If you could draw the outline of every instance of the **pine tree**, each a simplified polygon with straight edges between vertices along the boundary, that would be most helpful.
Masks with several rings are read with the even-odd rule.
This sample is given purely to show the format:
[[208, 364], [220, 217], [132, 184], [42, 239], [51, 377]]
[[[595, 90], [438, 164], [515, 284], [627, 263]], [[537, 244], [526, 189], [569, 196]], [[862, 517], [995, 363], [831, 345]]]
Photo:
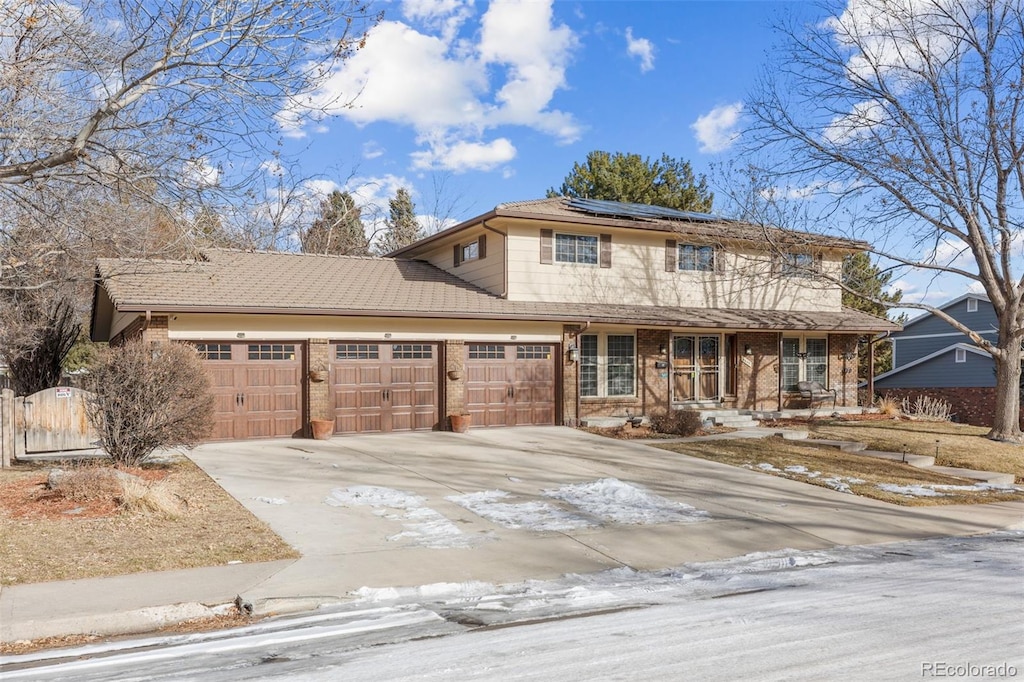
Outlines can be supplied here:
[[369, 251], [364, 226], [361, 219], [361, 210], [348, 192], [334, 190], [320, 203], [319, 214], [310, 227], [299, 235], [303, 253], [342, 255], [368, 255]]
[[[842, 298], [843, 306], [866, 312], [879, 317], [887, 317], [889, 308], [898, 305], [902, 297], [902, 290], [896, 290], [888, 294], [885, 289], [892, 277], [892, 272], [883, 272], [872, 262], [868, 253], [859, 252], [843, 258], [842, 283], [844, 287]], [[892, 346], [888, 343], [877, 343], [872, 346], [875, 352], [875, 375], [890, 370], [892, 366]], [[868, 345], [860, 347], [858, 363], [858, 376], [866, 379], [869, 369]], [[906, 317], [904, 313], [895, 321], [902, 323]]]
[[399, 188], [395, 197], [389, 200], [389, 215], [385, 222], [385, 230], [381, 237], [377, 247], [378, 252], [383, 255], [408, 245], [422, 238], [424, 233], [416, 219], [415, 207], [410, 194], [405, 188]]
[[677, 160], [664, 153], [658, 161], [643, 158], [636, 154], [610, 153], [602, 151], [591, 151], [583, 164], [576, 163], [558, 190], [552, 188], [547, 191], [547, 197], [564, 196], [654, 205], [681, 210], [707, 213], [711, 211], [714, 196], [708, 189], [707, 180], [703, 175], [695, 176], [689, 162]]

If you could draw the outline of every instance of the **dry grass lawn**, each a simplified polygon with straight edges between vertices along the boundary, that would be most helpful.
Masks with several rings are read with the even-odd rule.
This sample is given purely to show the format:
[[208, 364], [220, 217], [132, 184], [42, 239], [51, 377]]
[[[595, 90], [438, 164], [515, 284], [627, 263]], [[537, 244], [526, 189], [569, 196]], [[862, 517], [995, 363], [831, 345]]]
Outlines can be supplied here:
[[911, 421], [822, 421], [810, 421], [807, 426], [812, 438], [820, 438], [857, 441], [867, 443], [869, 449], [903, 452], [904, 445], [909, 453], [934, 456], [938, 445], [937, 465], [1014, 474], [1017, 484], [1024, 483], [1024, 446], [992, 441], [984, 437], [988, 428], [943, 422]]
[[49, 467], [20, 465], [0, 472], [0, 585], [10, 585], [220, 565], [235, 561], [254, 562], [297, 557], [297, 553], [190, 461], [183, 459], [172, 464], [156, 465], [132, 472], [177, 499], [179, 510], [171, 514], [136, 505], [128, 512], [114, 494], [62, 496], [44, 489]]
[[1024, 500], [1024, 491], [990, 490], [940, 490], [943, 496], [925, 497], [907, 495], [881, 490], [878, 484], [893, 484], [903, 486], [972, 486], [978, 482], [930, 472], [897, 462], [842, 452], [835, 448], [811, 445], [812, 441], [792, 441], [774, 437], [763, 439], [725, 440], [664, 444], [657, 447], [679, 453], [759, 471], [833, 489], [846, 489], [855, 494], [905, 506], [986, 503], [1010, 500]]

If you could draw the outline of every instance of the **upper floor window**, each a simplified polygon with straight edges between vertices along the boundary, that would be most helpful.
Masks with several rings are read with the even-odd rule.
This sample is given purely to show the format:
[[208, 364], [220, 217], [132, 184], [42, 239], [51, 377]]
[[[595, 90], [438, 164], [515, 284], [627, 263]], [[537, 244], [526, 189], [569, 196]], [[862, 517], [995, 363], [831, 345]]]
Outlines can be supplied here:
[[565, 263], [598, 264], [598, 237], [593, 235], [579, 235], [556, 233], [555, 238], [555, 261]]
[[967, 312], [977, 312], [978, 308], [978, 300], [974, 298], [967, 298]]
[[812, 254], [806, 253], [797, 253], [792, 252], [780, 254], [779, 262], [779, 273], [784, 276], [810, 278], [821, 271], [821, 259]]
[[466, 243], [458, 243], [453, 246], [453, 264], [456, 268], [464, 262], [469, 261], [483, 259], [486, 257], [486, 235], [480, 235], [476, 240]]
[[715, 267], [716, 250], [713, 246], [705, 245], [678, 244], [678, 271], [700, 271], [709, 272], [714, 271]]

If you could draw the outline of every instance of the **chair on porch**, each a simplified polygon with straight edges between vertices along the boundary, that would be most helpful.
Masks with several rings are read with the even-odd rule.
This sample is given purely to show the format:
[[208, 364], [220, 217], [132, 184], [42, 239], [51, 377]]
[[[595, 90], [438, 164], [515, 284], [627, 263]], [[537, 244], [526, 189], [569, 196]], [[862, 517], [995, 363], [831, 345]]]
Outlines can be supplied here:
[[801, 381], [797, 383], [797, 388], [802, 398], [808, 400], [808, 407], [812, 407], [816, 401], [819, 403], [831, 397], [834, 409], [837, 402], [837, 390], [827, 388], [819, 382], [815, 381]]

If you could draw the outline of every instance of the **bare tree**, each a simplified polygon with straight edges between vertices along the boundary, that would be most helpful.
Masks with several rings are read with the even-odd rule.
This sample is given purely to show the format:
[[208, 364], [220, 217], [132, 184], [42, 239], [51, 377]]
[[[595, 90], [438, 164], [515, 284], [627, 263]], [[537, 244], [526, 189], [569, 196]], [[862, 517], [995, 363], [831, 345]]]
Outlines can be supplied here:
[[793, 21], [779, 27], [785, 43], [778, 59], [770, 65], [748, 108], [754, 122], [747, 139], [751, 149], [767, 149], [777, 161], [766, 168], [781, 186], [817, 195], [831, 207], [855, 206], [868, 220], [855, 223], [861, 237], [873, 239], [876, 253], [897, 265], [961, 278], [979, 284], [991, 300], [999, 321], [998, 342], [992, 343], [935, 307], [901, 301], [900, 306], [927, 309], [969, 337], [995, 360], [998, 400], [989, 438], [1021, 442], [1019, 418], [1024, 281], [1019, 273], [1024, 201], [1024, 13], [1020, 0], [923, 0], [911, 4], [894, 0], [860, 0], [841, 9], [830, 5], [832, 19], [807, 25]]
[[[39, 259], [55, 253], [77, 254], [77, 246], [97, 236], [74, 210], [98, 199], [110, 203], [156, 202], [173, 209], [201, 201], [203, 194], [237, 192], [262, 170], [245, 164], [271, 158], [281, 130], [298, 126], [311, 109], [312, 95], [331, 73], [332, 65], [358, 49], [367, 29], [376, 19], [361, 1], [309, 2], [302, 0], [256, 0], [244, 3], [216, 0], [138, 2], [134, 0], [83, 0], [75, 4], [45, 0], [0, 3], [0, 198], [0, 233], [25, 220], [48, 229], [53, 242], [40, 250]], [[39, 260], [12, 262], [0, 253], [0, 287], [15, 286], [12, 268], [39, 268]]]

